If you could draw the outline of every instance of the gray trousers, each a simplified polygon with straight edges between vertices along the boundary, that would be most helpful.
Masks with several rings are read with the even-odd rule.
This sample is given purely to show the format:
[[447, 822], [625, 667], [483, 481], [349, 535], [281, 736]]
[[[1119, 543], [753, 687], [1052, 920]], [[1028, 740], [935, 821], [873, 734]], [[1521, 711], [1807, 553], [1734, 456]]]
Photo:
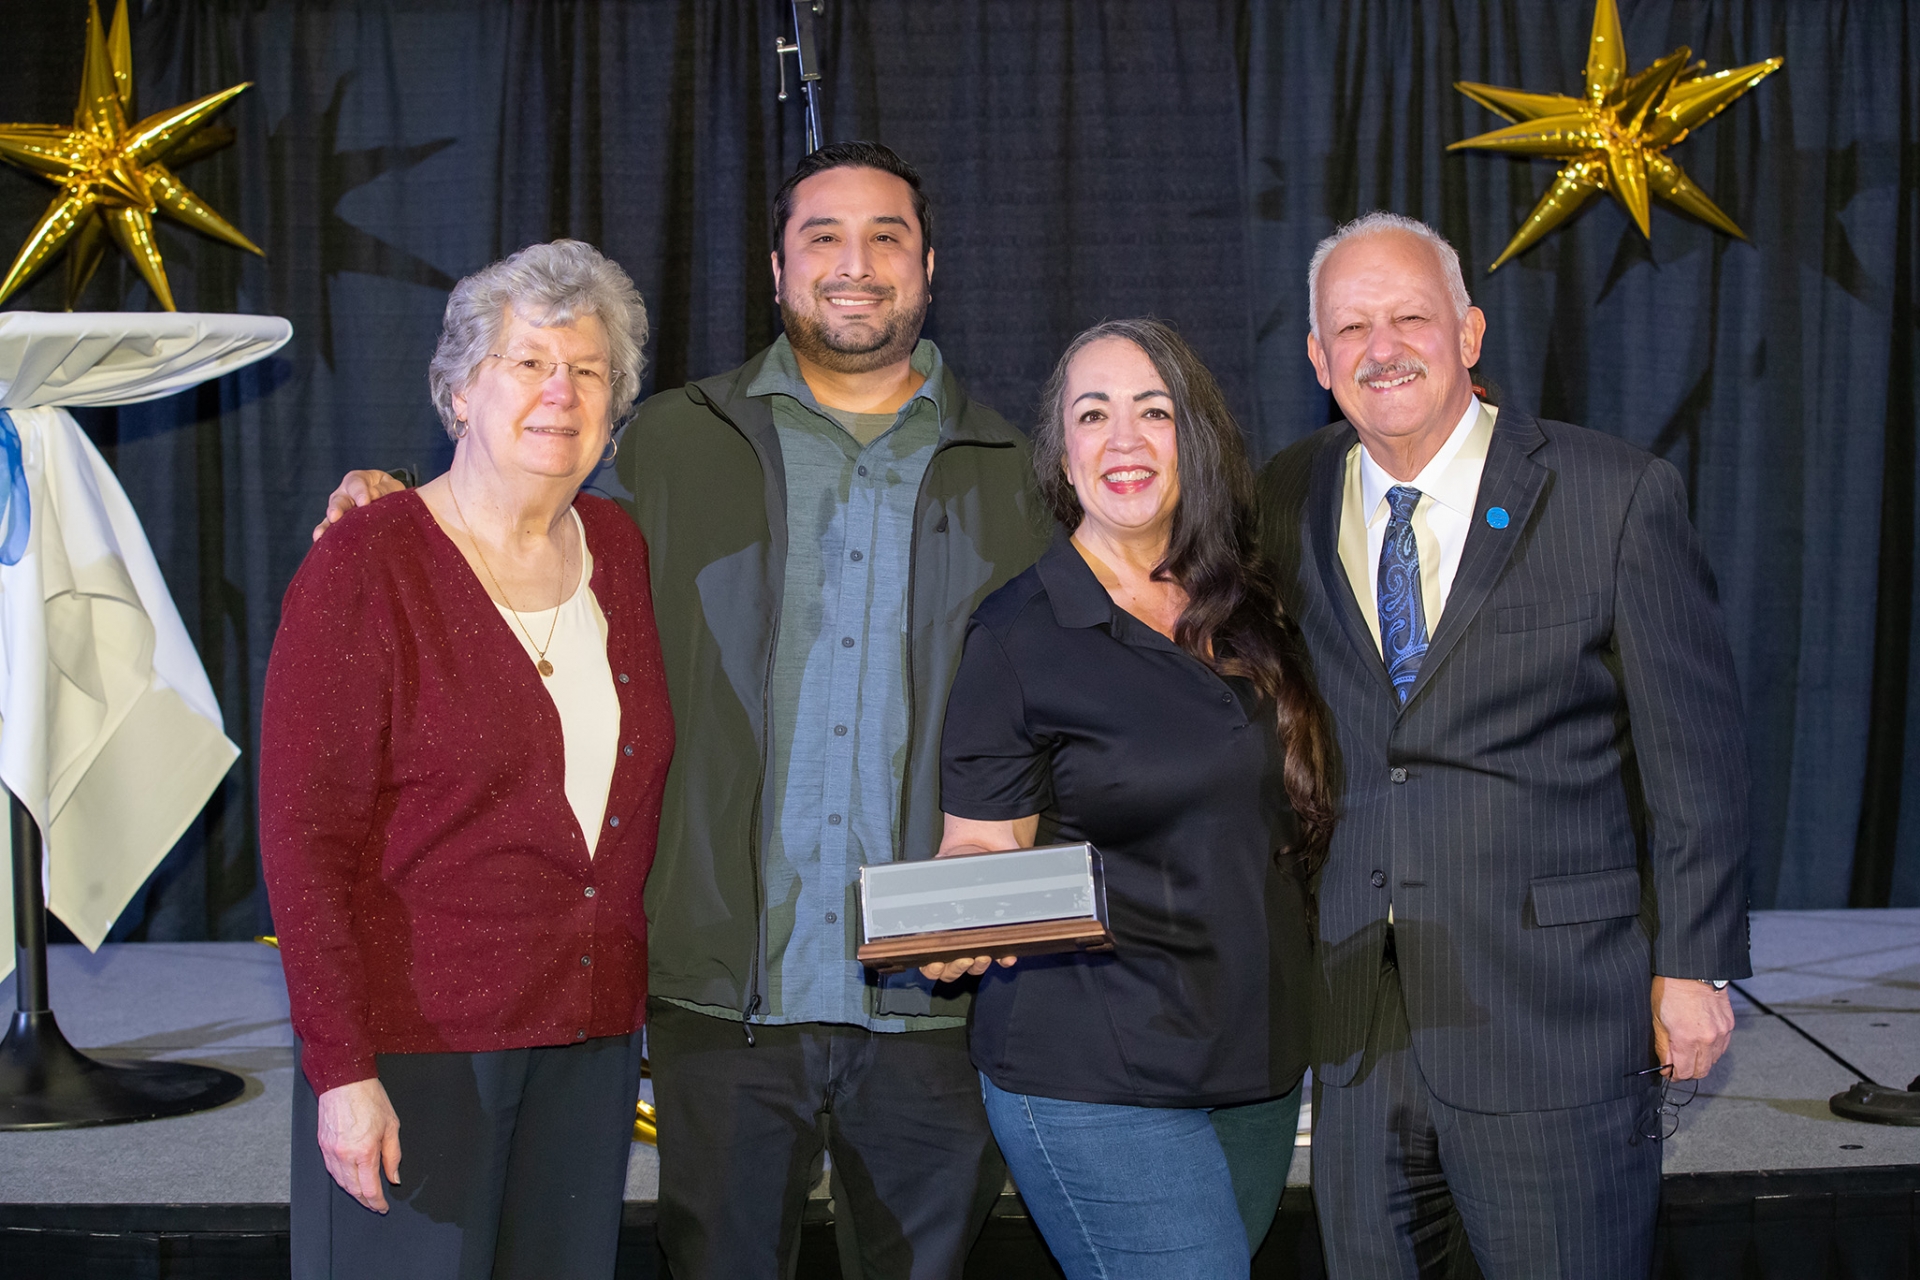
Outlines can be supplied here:
[[290, 1224], [293, 1280], [512, 1280], [562, 1276], [578, 1280], [613, 1276], [642, 1055], [641, 1032], [569, 1045], [489, 1052], [379, 1055], [376, 1070], [401, 1122], [401, 1182], [385, 1187], [390, 1209], [384, 1216], [362, 1206], [332, 1180], [317, 1145], [317, 1099], [296, 1061], [292, 1143]]
[[1413, 1280], [1417, 1277], [1476, 1277], [1498, 1280], [1641, 1280], [1649, 1274], [1660, 1191], [1660, 1147], [1637, 1133], [1646, 1091], [1588, 1106], [1549, 1111], [1484, 1114], [1449, 1107], [1430, 1092], [1414, 1056], [1397, 967], [1386, 962], [1361, 1070], [1346, 1088], [1315, 1084], [1314, 1194], [1329, 1276], [1336, 1280]]

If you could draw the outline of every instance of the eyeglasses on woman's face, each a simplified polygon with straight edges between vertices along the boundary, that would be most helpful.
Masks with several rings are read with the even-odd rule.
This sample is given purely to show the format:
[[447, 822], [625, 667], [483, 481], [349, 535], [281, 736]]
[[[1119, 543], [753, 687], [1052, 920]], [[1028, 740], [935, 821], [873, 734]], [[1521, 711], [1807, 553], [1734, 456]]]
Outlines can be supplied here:
[[614, 370], [599, 361], [574, 362], [549, 360], [543, 357], [490, 353], [487, 358], [501, 361], [505, 371], [523, 386], [537, 387], [551, 378], [557, 368], [565, 368], [577, 392], [606, 394], [626, 376], [622, 371]]

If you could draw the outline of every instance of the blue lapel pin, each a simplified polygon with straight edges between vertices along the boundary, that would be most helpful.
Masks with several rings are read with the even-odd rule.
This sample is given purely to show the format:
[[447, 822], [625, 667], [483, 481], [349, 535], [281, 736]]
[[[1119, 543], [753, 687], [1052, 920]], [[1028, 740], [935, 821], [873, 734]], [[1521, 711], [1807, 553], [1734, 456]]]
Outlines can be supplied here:
[[1485, 516], [1487, 524], [1492, 528], [1497, 530], [1506, 528], [1510, 521], [1509, 513], [1501, 506], [1493, 506], [1488, 509]]

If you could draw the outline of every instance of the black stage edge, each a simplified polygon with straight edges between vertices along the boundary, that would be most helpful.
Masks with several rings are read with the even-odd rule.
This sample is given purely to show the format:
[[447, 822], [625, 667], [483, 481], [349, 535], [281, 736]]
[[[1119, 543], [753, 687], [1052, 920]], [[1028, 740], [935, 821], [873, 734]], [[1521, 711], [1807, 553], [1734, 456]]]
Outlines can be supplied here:
[[[1920, 1169], [1897, 1167], [1668, 1176], [1664, 1181], [1654, 1274], [1657, 1280], [1882, 1280], [1920, 1278]], [[42, 1280], [278, 1280], [289, 1275], [286, 1205], [0, 1206], [0, 1277], [35, 1277]], [[1051, 1280], [1060, 1276], [1036, 1230], [1010, 1195], [990, 1220], [968, 1262], [967, 1280]], [[1289, 1187], [1274, 1226], [1252, 1269], [1253, 1280], [1323, 1280], [1324, 1272], [1309, 1188]], [[624, 1212], [617, 1275], [621, 1280], [662, 1280], [669, 1274], [657, 1250], [654, 1205], [629, 1203]], [[841, 1280], [832, 1220], [816, 1209], [803, 1225], [798, 1280]]]
[[0, 1050], [0, 1131], [74, 1128], [134, 1122], [183, 1115], [216, 1107], [241, 1095], [245, 1082], [235, 1074], [215, 1068], [175, 1062], [127, 1063], [96, 1060], [73, 1048], [61, 1031], [50, 1006], [41, 836], [32, 814], [9, 792], [16, 957], [16, 1009]]
[[[1906, 1080], [1920, 1060], [1920, 910], [1755, 912], [1753, 925], [1755, 976], [1737, 985], [1735, 1040], [1662, 1153], [1666, 1172], [1655, 1275], [1658, 1279], [1827, 1280], [1920, 1279], [1920, 1129], [1852, 1123], [1830, 1112], [1827, 1098], [1857, 1079]], [[278, 952], [243, 942], [50, 948], [48, 959], [74, 1041], [111, 1056], [184, 1055], [232, 1069], [248, 1080], [248, 1092], [223, 1108], [148, 1125], [0, 1135], [0, 1279], [67, 1280], [71, 1277], [240, 1277], [273, 1280], [289, 1275], [286, 1204], [293, 1047]], [[1251, 1271], [1263, 1280], [1325, 1275], [1303, 1152], [1274, 1226]], [[1019, 1201], [1008, 1194], [973, 1252], [966, 1275], [997, 1280], [1039, 1280], [1059, 1275]], [[665, 1276], [656, 1241], [657, 1161], [650, 1148], [635, 1146], [630, 1164], [618, 1272], [623, 1277]], [[832, 1202], [823, 1177], [803, 1219], [798, 1275], [841, 1277]]]

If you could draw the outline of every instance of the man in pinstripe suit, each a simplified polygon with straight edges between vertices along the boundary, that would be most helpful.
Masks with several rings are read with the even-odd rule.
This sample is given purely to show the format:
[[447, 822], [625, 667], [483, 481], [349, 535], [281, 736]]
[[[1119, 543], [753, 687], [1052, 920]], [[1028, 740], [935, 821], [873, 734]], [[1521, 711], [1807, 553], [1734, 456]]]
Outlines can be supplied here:
[[1310, 359], [1347, 417], [1277, 456], [1262, 476], [1262, 536], [1337, 722], [1343, 778], [1342, 820], [1318, 888], [1321, 1015], [1317, 1032], [1314, 1190], [1331, 1274], [1340, 1279], [1437, 1275], [1468, 1247], [1486, 1277], [1635, 1277], [1648, 1273], [1659, 1190], [1660, 1064], [1678, 1081], [1702, 1077], [1725, 1049], [1733, 1024], [1725, 981], [1749, 974], [1745, 899], [1746, 773], [1737, 689], [1709, 570], [1689, 524], [1683, 483], [1670, 465], [1612, 437], [1482, 404], [1470, 382], [1486, 320], [1469, 302], [1453, 248], [1423, 223], [1374, 213], [1323, 241], [1310, 268]]

